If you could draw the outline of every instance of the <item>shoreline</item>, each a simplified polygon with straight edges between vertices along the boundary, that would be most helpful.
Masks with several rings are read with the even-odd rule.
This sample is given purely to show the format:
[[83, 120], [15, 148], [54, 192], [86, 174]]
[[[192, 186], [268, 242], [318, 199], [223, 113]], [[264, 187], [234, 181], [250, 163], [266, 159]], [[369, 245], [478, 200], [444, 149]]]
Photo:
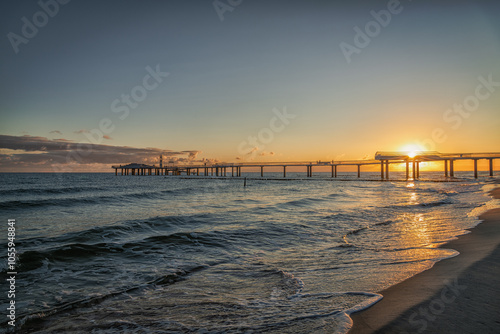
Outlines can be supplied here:
[[[446, 333], [467, 332], [500, 333], [500, 260], [500, 207], [483, 213], [477, 218], [483, 221], [475, 227], [470, 229], [470, 233], [463, 235], [439, 247], [457, 250], [460, 255], [437, 262], [433, 267], [407, 279], [378, 293], [383, 294], [383, 299], [369, 308], [350, 315], [353, 325], [348, 334], [354, 334], [379, 332], [384, 333]], [[500, 186], [489, 192], [489, 196], [500, 199]]]

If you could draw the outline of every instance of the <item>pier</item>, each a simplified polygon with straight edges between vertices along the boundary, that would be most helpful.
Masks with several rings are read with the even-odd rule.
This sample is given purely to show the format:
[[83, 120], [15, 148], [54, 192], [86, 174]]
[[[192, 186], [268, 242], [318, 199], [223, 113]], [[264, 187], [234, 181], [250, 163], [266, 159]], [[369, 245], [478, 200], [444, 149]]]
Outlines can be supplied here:
[[406, 180], [412, 179], [416, 180], [420, 178], [420, 163], [425, 162], [443, 162], [444, 178], [455, 178], [455, 161], [470, 160], [473, 164], [474, 178], [478, 178], [478, 160], [488, 160], [489, 177], [493, 177], [493, 161], [500, 158], [500, 153], [444, 153], [424, 151], [424, 152], [376, 152], [374, 160], [360, 160], [301, 162], [260, 162], [226, 163], [195, 165], [181, 165], [163, 166], [161, 156], [159, 166], [133, 163], [127, 165], [111, 166], [115, 171], [115, 175], [136, 175], [140, 176], [151, 175], [175, 175], [223, 177], [241, 177], [242, 169], [250, 168], [260, 170], [260, 176], [264, 177], [265, 168], [280, 168], [283, 174], [283, 178], [287, 178], [287, 168], [296, 167], [303, 167], [306, 171], [306, 177], [313, 177], [313, 168], [331, 169], [331, 178], [337, 178], [338, 171], [345, 167], [354, 167], [357, 171], [357, 178], [361, 178], [362, 167], [380, 165], [380, 180], [390, 180], [390, 166], [405, 164]]

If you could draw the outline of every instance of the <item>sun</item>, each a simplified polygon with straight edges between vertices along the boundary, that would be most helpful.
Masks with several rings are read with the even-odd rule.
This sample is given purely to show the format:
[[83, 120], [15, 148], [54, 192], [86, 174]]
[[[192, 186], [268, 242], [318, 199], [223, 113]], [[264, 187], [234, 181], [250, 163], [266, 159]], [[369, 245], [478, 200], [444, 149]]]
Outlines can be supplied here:
[[404, 146], [399, 150], [401, 151], [405, 153], [406, 153], [409, 158], [413, 158], [420, 154], [423, 150], [424, 151], [420, 145], [414, 144], [409, 144]]
[[417, 152], [415, 151], [409, 151], [411, 152], [407, 152], [409, 153], [407, 154], [409, 158], [414, 158], [417, 154]]

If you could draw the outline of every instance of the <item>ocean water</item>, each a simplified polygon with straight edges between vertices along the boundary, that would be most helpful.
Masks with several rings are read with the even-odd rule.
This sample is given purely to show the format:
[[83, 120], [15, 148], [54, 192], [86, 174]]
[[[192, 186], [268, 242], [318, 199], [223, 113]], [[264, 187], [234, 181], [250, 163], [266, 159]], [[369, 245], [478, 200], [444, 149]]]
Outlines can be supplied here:
[[[457, 255], [455, 250], [436, 248], [478, 224], [476, 215], [492, 205], [485, 193], [493, 178], [470, 179], [471, 173], [457, 173], [456, 182], [430, 182], [442, 179], [440, 173], [422, 173], [429, 182], [370, 182], [345, 174], [335, 181], [326, 180], [326, 173], [307, 180], [300, 174], [288, 173], [289, 178], [298, 177], [303, 179], [279, 180], [280, 173], [266, 173], [272, 180], [259, 180], [258, 174], [249, 174], [246, 187], [242, 178], [213, 179], [154, 176], [118, 176], [104, 174], [0, 174], [0, 209], [4, 223], [4, 246], [7, 241], [7, 219], [16, 219], [17, 276], [16, 281], [16, 328], [18, 332], [105, 333], [345, 333], [352, 324], [348, 314], [367, 307], [382, 298], [377, 292], [432, 266], [438, 260]], [[3, 292], [0, 298], [1, 309], [6, 310], [9, 301]], [[8, 273], [6, 253], [2, 258], [2, 274]], [[376, 180], [379, 173], [365, 173], [363, 178]], [[2, 320], [2, 330], [9, 327], [5, 315]], [[394, 178], [403, 176], [393, 172]]]

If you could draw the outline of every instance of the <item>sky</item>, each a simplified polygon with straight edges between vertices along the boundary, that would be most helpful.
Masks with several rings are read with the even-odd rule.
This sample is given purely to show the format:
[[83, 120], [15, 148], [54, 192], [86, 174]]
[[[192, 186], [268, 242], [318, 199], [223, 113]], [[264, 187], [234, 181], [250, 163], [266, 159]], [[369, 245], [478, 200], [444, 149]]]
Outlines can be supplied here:
[[328, 1], [324, 0], [284, 1], [217, 0], [213, 1], [122, 1], [42, 0], [38, 1], [1, 1], [0, 6], [0, 171], [109, 171], [111, 165], [135, 162], [154, 163], [162, 153], [166, 161], [195, 164], [213, 162], [342, 160], [373, 158], [376, 151], [395, 151], [410, 148], [443, 152], [500, 152], [500, 1]]

